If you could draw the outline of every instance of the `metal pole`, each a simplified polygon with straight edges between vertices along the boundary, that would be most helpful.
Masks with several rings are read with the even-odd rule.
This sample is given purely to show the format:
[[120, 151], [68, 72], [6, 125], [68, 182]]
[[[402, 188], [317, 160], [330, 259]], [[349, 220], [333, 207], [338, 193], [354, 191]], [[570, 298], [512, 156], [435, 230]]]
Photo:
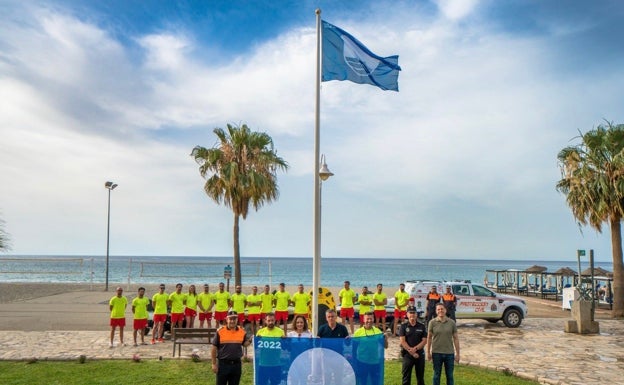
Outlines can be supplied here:
[[313, 229], [313, 268], [312, 323], [312, 332], [313, 336], [318, 336], [318, 321], [319, 317], [318, 310], [319, 301], [320, 261], [321, 256], [320, 249], [320, 237], [321, 233], [320, 212], [321, 208], [320, 201], [320, 180], [318, 170], [320, 159], [320, 94], [321, 72], [321, 9], [316, 9], [316, 16], [317, 38], [316, 52], [317, 56], [316, 61], [317, 68], [316, 75], [315, 117], [314, 144], [314, 167], [313, 171], [314, 185], [314, 192], [313, 190], [314, 201], [313, 216], [314, 220]]
[[108, 188], [108, 210], [107, 229], [107, 235], [106, 256], [106, 263], [105, 284], [105, 291], [108, 291], [109, 285], [109, 249], [110, 227], [110, 208], [111, 190], [112, 189]]

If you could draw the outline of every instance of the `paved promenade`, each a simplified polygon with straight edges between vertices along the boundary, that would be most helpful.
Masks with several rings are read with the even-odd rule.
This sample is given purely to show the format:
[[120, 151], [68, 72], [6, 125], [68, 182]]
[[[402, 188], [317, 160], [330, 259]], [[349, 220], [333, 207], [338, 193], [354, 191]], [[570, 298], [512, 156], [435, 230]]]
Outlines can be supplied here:
[[[500, 370], [507, 370], [522, 377], [533, 379], [545, 384], [618, 384], [624, 377], [624, 322], [600, 319], [601, 334], [595, 335], [582, 335], [563, 333], [564, 318], [528, 318], [519, 329], [508, 329], [500, 323], [492, 324], [482, 321], [458, 321], [462, 351], [462, 363]], [[0, 360], [27, 360], [35, 358], [42, 360], [75, 360], [81, 355], [86, 355], [88, 359], [129, 359], [137, 353], [144, 359], [172, 359], [172, 344], [169, 340], [161, 344], [132, 347], [132, 332], [126, 333], [126, 346], [118, 346], [118, 337], [113, 348], [108, 347], [107, 301], [111, 294], [99, 292], [72, 292], [25, 301], [2, 304], [0, 315], [0, 330], [14, 330], [0, 333]], [[209, 356], [209, 347], [202, 345], [185, 345], [182, 349], [182, 359], [189, 359], [194, 349], [206, 360]], [[398, 338], [391, 338], [387, 358], [398, 358]], [[24, 331], [24, 325], [30, 325], [29, 331]]]

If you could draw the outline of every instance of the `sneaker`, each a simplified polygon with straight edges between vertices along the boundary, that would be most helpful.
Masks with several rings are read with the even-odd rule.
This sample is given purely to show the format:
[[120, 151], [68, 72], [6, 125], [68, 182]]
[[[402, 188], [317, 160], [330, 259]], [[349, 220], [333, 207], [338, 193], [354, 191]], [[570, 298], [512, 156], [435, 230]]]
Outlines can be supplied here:
[[110, 343], [109, 346], [109, 348], [113, 348], [114, 347], [113, 343]]
[[133, 346], [136, 347], [139, 345], [136, 343], [134, 343]]
[[163, 343], [164, 343], [164, 339], [163, 338], [159, 338], [158, 341], [158, 342]]
[[143, 341], [142, 340], [141, 345], [147, 345], [147, 343]]
[[155, 339], [152, 339], [151, 342], [152, 345], [156, 343]]

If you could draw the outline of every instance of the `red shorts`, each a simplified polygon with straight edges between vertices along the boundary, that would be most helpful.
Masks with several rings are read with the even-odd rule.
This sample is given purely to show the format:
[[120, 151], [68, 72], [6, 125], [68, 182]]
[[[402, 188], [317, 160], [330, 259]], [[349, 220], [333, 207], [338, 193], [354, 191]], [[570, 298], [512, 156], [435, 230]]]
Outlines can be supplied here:
[[147, 319], [134, 319], [133, 322], [133, 329], [136, 330], [141, 330], [147, 327]]
[[275, 317], [277, 322], [282, 321], [287, 322], [288, 320], [288, 314], [289, 316], [288, 310], [284, 311], [275, 311]]
[[212, 313], [210, 312], [207, 313], [201, 312], [199, 314], [199, 320], [202, 321], [208, 320], [209, 322], [212, 318]]
[[215, 311], [214, 313], [214, 317], [216, 321], [222, 321], [226, 319], [227, 317], [227, 311]]
[[248, 314], [247, 319], [251, 322], [259, 322], [261, 319], [261, 314]]
[[154, 313], [153, 318], [154, 323], [165, 322], [166, 322], [167, 314], [155, 314]]
[[238, 316], [238, 321], [239, 325], [243, 325], [244, 322], [246, 317], [244, 313], [239, 313]]
[[385, 320], [387, 314], [386, 310], [374, 310], [374, 315], [375, 319], [383, 319]]
[[110, 321], [110, 326], [115, 327], [119, 326], [120, 327], [125, 327], [126, 323], [126, 322], [125, 318], [111, 318]]
[[188, 308], [185, 308], [184, 315], [190, 317], [195, 317], [197, 314], [196, 310]]
[[396, 309], [394, 311], [394, 317], [395, 319], [399, 319], [406, 318], [406, 310], [402, 310]]
[[173, 324], [177, 322], [182, 322], [184, 319], [184, 313], [171, 313], [171, 323]]
[[354, 308], [341, 308], [340, 311], [340, 316], [343, 320], [344, 319], [348, 318], [353, 319], [354, 315]]

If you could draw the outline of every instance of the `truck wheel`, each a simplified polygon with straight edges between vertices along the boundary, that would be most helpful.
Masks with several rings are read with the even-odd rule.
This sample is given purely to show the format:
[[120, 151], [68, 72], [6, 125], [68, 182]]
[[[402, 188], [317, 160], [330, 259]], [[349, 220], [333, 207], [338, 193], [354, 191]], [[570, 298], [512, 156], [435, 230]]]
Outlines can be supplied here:
[[509, 309], [504, 313], [503, 317], [503, 321], [506, 326], [510, 328], [515, 328], [519, 327], [522, 321], [522, 316], [521, 314], [518, 310], [514, 309]]

